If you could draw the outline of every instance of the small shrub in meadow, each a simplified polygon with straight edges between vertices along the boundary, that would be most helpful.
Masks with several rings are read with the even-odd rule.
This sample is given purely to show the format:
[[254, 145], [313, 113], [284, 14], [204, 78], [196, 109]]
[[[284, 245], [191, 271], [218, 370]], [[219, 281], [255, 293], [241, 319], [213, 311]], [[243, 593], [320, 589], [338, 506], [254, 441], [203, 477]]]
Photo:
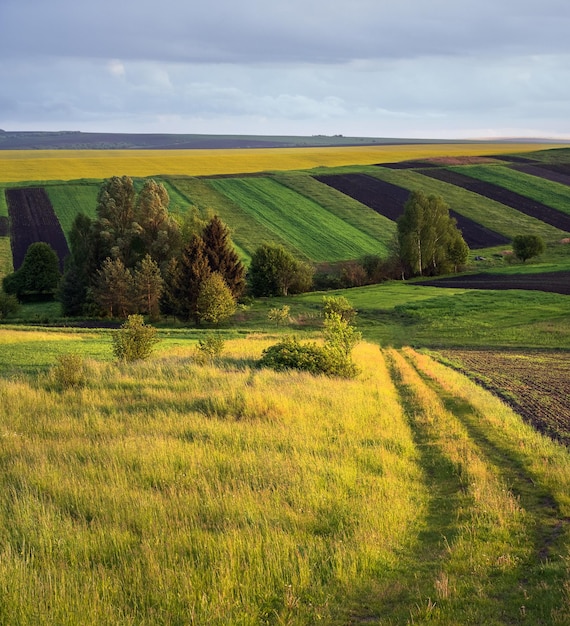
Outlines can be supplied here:
[[130, 315], [127, 320], [120, 329], [112, 333], [113, 352], [116, 358], [120, 361], [130, 362], [145, 359], [149, 357], [154, 347], [159, 340], [157, 336], [157, 332], [154, 327], [145, 325], [143, 316], [139, 315]]
[[268, 320], [274, 322], [280, 325], [285, 325], [289, 321], [290, 313], [290, 308], [287, 304], [279, 308], [272, 308], [268, 313]]
[[197, 356], [199, 361], [208, 361], [218, 357], [222, 354], [224, 347], [224, 341], [220, 334], [209, 333], [199, 340], [196, 348]]
[[57, 388], [62, 389], [80, 388], [86, 385], [87, 379], [85, 366], [83, 358], [80, 354], [71, 353], [58, 356], [57, 362], [51, 370], [51, 377], [54, 384]]

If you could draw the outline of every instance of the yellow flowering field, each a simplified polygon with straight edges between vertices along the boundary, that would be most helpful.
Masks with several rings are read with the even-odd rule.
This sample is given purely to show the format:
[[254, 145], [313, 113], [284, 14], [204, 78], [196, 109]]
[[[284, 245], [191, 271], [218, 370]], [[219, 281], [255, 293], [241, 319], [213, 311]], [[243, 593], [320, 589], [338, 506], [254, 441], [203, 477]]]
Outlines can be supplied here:
[[45, 150], [0, 151], [0, 182], [8, 183], [26, 181], [71, 180], [83, 178], [105, 178], [115, 175], [128, 175], [138, 177], [161, 175], [187, 175], [191, 176], [248, 173], [269, 170], [308, 169], [321, 166], [365, 165], [413, 159], [447, 156], [471, 156], [501, 154], [537, 150], [555, 145], [501, 143], [485, 144], [459, 144], [425, 144], [354, 147], [244, 149], [188, 150]]

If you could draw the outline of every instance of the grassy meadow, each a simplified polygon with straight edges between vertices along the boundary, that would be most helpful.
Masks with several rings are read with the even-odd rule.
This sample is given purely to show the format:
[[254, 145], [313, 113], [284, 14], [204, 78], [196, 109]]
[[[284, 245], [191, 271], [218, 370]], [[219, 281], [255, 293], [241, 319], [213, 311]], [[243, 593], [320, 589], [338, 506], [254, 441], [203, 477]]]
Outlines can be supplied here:
[[[0, 565], [0, 624], [336, 624], [513, 623], [523, 615], [532, 624], [562, 624], [570, 608], [567, 524], [555, 529], [553, 520], [569, 515], [570, 456], [567, 450], [537, 435], [493, 396], [422, 354], [361, 343], [354, 354], [362, 374], [350, 381], [256, 369], [255, 360], [271, 339], [255, 335], [227, 342], [223, 356], [213, 364], [197, 364], [190, 344], [182, 345], [147, 362], [121, 366], [93, 359], [86, 361], [87, 385], [82, 389], [58, 390], [49, 371], [0, 380], [0, 481], [0, 532], [3, 538]], [[547, 499], [551, 510], [543, 509], [540, 498]], [[527, 487], [531, 478], [538, 492]]]

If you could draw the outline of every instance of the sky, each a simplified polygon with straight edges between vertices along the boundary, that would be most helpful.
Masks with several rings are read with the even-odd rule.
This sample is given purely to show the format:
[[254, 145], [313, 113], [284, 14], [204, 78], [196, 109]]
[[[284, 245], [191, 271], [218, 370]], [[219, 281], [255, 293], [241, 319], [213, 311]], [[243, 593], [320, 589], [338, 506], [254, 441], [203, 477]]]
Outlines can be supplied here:
[[78, 130], [86, 132], [118, 132], [295, 135], [338, 134], [363, 137], [460, 138], [526, 137], [570, 139], [570, 4], [565, 0], [350, 0], [157, 0], [0, 0], [0, 130]]

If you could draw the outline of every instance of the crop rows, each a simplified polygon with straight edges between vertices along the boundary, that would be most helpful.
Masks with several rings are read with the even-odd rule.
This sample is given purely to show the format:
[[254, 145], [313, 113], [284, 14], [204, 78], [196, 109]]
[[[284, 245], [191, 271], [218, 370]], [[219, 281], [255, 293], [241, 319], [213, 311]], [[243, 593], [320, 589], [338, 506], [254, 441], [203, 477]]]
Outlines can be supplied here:
[[441, 351], [445, 357], [471, 374], [479, 381], [510, 404], [513, 408], [538, 429], [570, 444], [570, 354], [566, 352], [533, 352], [482, 350], [454, 350]]

